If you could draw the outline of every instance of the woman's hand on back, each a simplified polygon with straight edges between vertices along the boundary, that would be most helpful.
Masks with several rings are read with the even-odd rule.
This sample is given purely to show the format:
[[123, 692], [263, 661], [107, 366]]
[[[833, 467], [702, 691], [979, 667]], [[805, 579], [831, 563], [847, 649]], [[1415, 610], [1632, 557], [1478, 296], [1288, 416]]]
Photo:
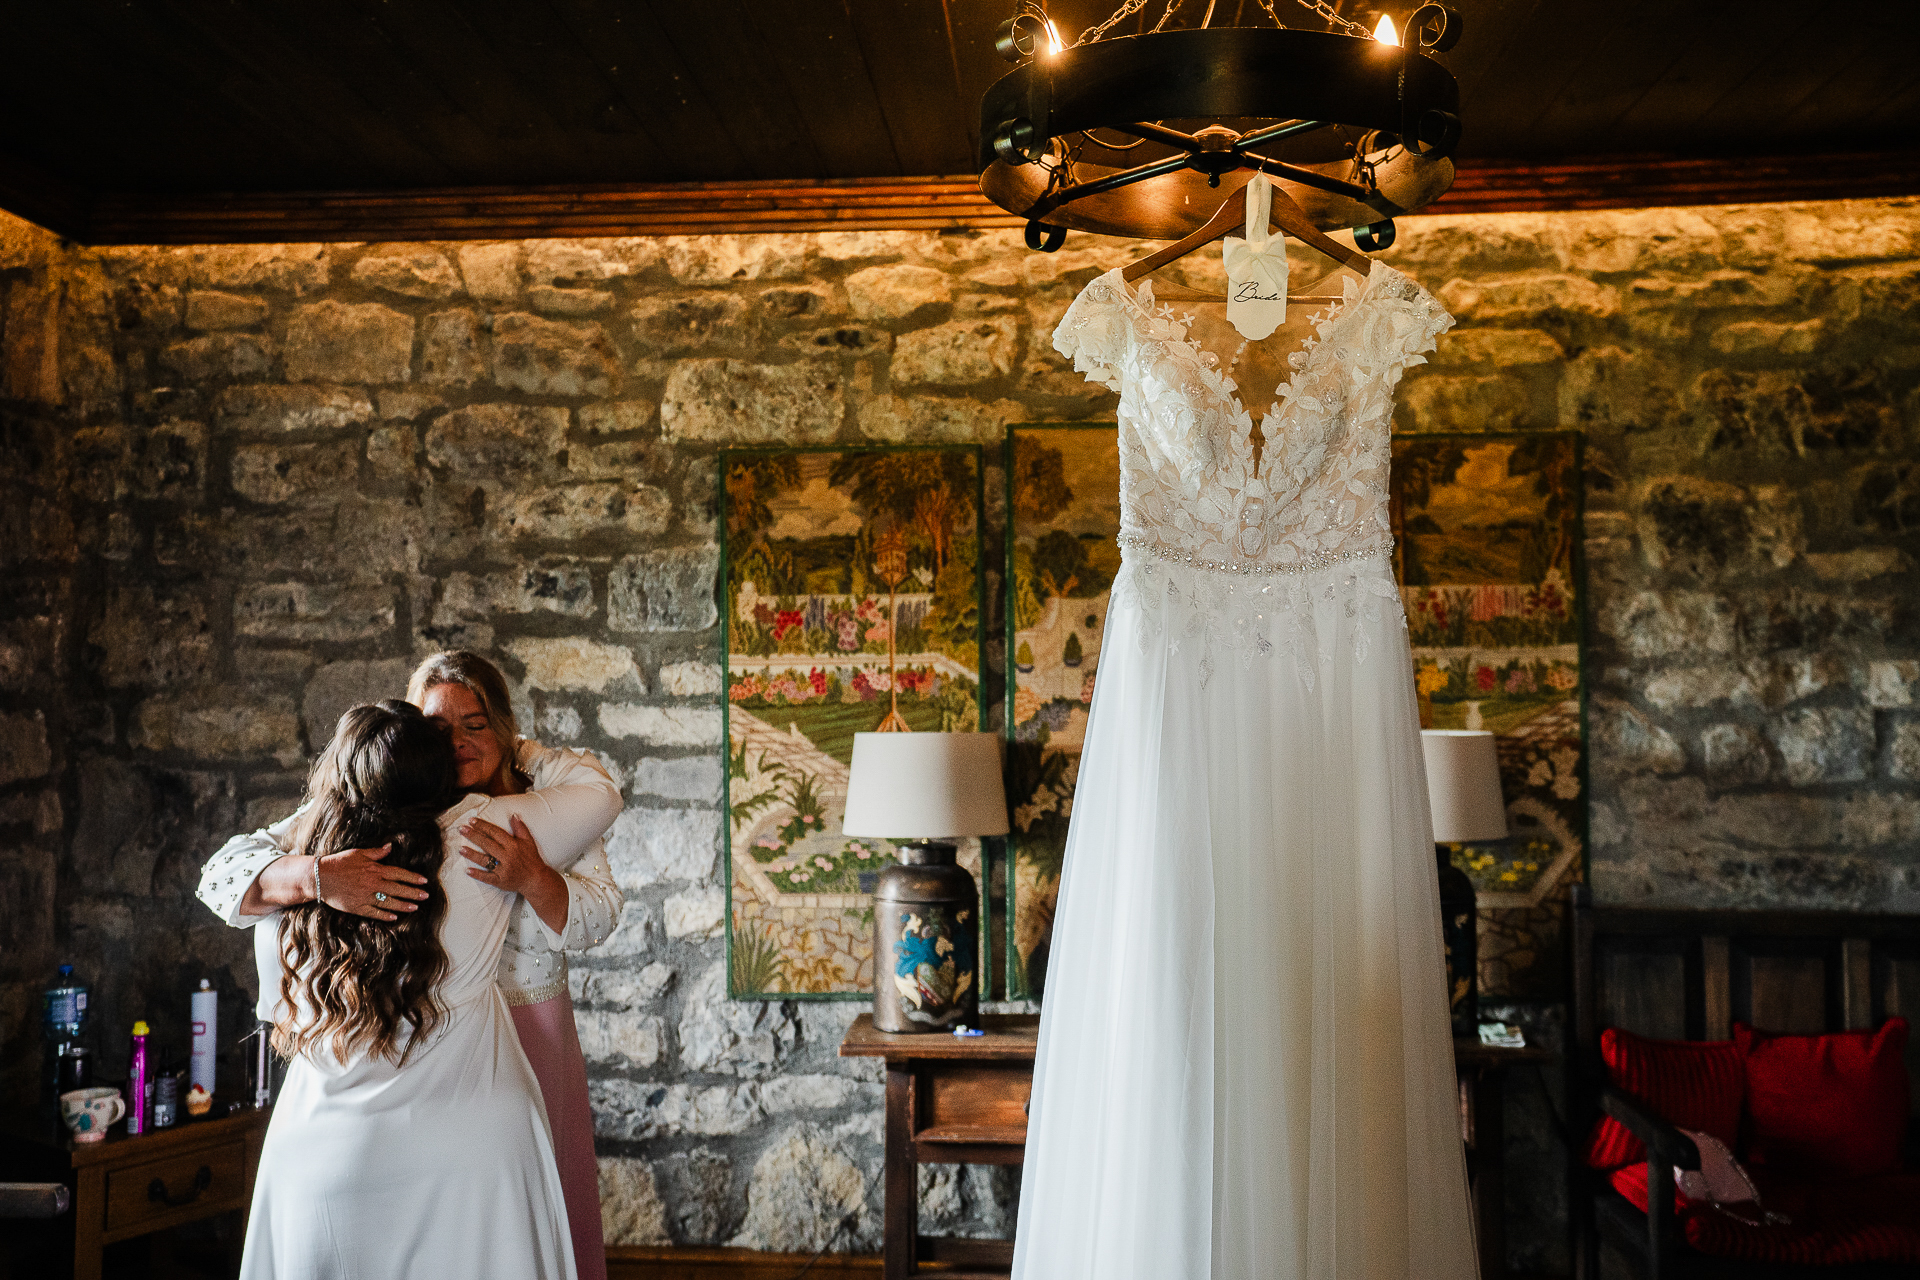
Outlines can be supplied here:
[[318, 868], [320, 901], [333, 909], [389, 922], [399, 919], [398, 913], [418, 911], [418, 903], [428, 898], [427, 878], [415, 872], [383, 864], [383, 860], [392, 849], [390, 844], [369, 849], [349, 849], [322, 856]]
[[460, 825], [457, 832], [465, 840], [458, 852], [474, 865], [466, 870], [469, 876], [506, 891], [522, 894], [547, 925], [557, 930], [564, 927], [569, 895], [566, 879], [543, 860], [537, 841], [518, 814], [510, 817], [511, 831], [483, 819], [474, 818]]

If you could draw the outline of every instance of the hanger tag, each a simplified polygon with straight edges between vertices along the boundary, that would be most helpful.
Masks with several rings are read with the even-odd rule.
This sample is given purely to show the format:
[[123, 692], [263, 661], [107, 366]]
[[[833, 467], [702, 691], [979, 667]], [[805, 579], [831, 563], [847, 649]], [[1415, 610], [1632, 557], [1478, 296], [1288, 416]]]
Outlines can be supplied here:
[[1246, 238], [1228, 237], [1224, 240], [1223, 256], [1228, 279], [1227, 318], [1248, 341], [1264, 339], [1285, 322], [1288, 281], [1288, 266], [1284, 236], [1270, 233], [1272, 185], [1266, 175], [1257, 173], [1246, 186]]

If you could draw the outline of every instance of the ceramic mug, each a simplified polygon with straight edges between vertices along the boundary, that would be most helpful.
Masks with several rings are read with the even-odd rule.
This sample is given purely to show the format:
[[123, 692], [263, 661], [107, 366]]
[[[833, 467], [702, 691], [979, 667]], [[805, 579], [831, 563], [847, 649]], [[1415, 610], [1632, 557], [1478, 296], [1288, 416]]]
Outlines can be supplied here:
[[95, 1142], [103, 1140], [109, 1127], [124, 1117], [125, 1107], [118, 1090], [110, 1087], [95, 1087], [63, 1093], [59, 1099], [62, 1120], [77, 1142]]

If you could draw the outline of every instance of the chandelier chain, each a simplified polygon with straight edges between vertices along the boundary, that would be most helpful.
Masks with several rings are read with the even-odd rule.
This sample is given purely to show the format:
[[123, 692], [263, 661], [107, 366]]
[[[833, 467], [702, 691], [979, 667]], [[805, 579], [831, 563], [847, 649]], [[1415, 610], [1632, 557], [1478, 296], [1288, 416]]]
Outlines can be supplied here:
[[[1071, 47], [1077, 48], [1087, 43], [1100, 40], [1115, 26], [1145, 9], [1151, 0], [1123, 0], [1122, 4], [1104, 21], [1082, 31]], [[1373, 34], [1366, 27], [1345, 17], [1327, 0], [1296, 0], [1299, 4], [1326, 20], [1330, 26], [1363, 38], [1369, 38]], [[1160, 32], [1182, 6], [1183, 0], [1168, 0], [1167, 7], [1152, 29], [1156, 33]], [[1288, 25], [1279, 18], [1273, 0], [1259, 0], [1261, 7], [1280, 29]]]
[[[1372, 34], [1365, 26], [1345, 18], [1326, 0], [1297, 0], [1301, 5], [1326, 19], [1331, 25], [1345, 29], [1350, 34], [1368, 38]], [[1262, 7], [1277, 25], [1284, 28], [1286, 24], [1280, 20], [1275, 10], [1273, 0], [1260, 0]]]

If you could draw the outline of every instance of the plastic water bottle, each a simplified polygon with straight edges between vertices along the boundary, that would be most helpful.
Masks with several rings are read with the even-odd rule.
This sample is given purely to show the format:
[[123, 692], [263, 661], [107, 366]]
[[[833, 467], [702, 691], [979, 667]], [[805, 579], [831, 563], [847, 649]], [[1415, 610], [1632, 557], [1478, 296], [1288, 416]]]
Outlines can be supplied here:
[[45, 1084], [49, 1093], [57, 1091], [60, 1059], [72, 1048], [77, 1047], [85, 1031], [88, 1019], [89, 992], [75, 976], [72, 964], [63, 964], [58, 967], [58, 975], [43, 995], [43, 1037], [45, 1045]]

